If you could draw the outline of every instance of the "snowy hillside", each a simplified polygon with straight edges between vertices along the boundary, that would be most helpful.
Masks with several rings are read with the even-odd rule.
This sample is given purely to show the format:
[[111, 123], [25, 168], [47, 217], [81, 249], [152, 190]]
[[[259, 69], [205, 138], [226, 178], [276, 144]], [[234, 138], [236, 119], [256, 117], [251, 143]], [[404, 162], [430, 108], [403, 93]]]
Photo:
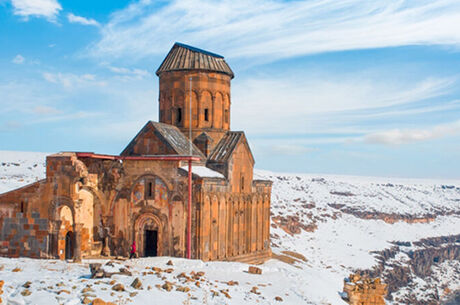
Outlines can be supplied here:
[[1, 151], [0, 152], [0, 193], [2, 193], [34, 182], [45, 177], [45, 160], [47, 153], [33, 152], [2, 151]]
[[[249, 265], [234, 263], [190, 261], [172, 258], [173, 266], [165, 265], [170, 258], [156, 258], [140, 259], [123, 262], [133, 273], [132, 277], [117, 275], [111, 279], [97, 280], [88, 279], [90, 274], [87, 260], [82, 264], [68, 264], [58, 261], [0, 258], [0, 279], [5, 281], [1, 298], [14, 304], [79, 304], [86, 296], [92, 300], [95, 296], [120, 304], [147, 304], [153, 300], [158, 304], [346, 304], [340, 297], [344, 277], [359, 269], [384, 278], [390, 285], [389, 304], [438, 304], [446, 300], [456, 291], [460, 291], [460, 181], [448, 181], [320, 175], [279, 174], [265, 171], [257, 171], [254, 177], [273, 180], [271, 237], [274, 258], [261, 266], [262, 276], [245, 273]], [[44, 153], [0, 152], [0, 193], [40, 179], [44, 177]], [[138, 290], [129, 286], [136, 276], [141, 280], [143, 288]], [[205, 274], [198, 280], [190, 281], [186, 279], [200, 270]], [[114, 283], [123, 283], [127, 291], [112, 291]], [[169, 281], [173, 288], [170, 292], [161, 287]], [[30, 288], [23, 287], [25, 281], [31, 281]], [[160, 267], [162, 272], [152, 271], [152, 267]], [[28, 296], [22, 295], [25, 289], [32, 293]], [[22, 270], [13, 273], [15, 267]]]

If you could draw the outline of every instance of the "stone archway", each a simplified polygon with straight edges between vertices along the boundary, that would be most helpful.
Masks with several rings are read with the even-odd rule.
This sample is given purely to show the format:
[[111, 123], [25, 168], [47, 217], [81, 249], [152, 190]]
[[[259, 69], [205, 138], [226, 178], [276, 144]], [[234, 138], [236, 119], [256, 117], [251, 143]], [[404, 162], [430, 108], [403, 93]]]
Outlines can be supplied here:
[[59, 207], [58, 206], [59, 220], [60, 225], [58, 231], [58, 243], [57, 247], [58, 251], [58, 255], [60, 259], [73, 259], [75, 251], [75, 241], [73, 232], [74, 230], [74, 215], [72, 210], [67, 205], [63, 205]]
[[137, 254], [139, 257], [152, 256], [163, 256], [163, 228], [162, 223], [159, 217], [151, 213], [144, 213], [139, 216], [136, 220], [134, 226], [134, 240], [136, 241], [137, 249]]

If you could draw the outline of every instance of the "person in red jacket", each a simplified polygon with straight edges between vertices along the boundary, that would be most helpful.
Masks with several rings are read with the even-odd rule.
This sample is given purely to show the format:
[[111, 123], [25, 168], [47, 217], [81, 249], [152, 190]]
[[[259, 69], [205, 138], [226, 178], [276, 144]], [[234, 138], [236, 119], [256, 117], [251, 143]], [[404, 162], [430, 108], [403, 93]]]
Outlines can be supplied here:
[[130, 257], [129, 257], [130, 259], [134, 257], [136, 257], [136, 244], [134, 240], [131, 246]]

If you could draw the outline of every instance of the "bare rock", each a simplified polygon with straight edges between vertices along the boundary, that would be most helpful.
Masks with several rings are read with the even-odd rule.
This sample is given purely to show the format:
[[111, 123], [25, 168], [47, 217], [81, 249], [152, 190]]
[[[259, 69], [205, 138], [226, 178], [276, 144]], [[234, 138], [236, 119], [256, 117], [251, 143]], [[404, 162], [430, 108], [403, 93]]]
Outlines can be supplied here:
[[120, 292], [121, 291], [125, 291], [125, 288], [123, 284], [119, 283], [115, 285], [112, 288], [112, 290]]
[[166, 265], [170, 266], [174, 265], [173, 264], [172, 260], [169, 260]]
[[276, 301], [281, 302], [284, 300], [279, 296], [276, 296], [275, 299]]
[[135, 289], [142, 289], [142, 283], [139, 278], [137, 278], [131, 283], [131, 287], [133, 287]]
[[63, 289], [59, 291], [58, 294], [59, 295], [63, 294], [61, 293], [71, 294], [70, 291]]
[[189, 292], [190, 290], [190, 288], [185, 286], [180, 286], [176, 288], [176, 291], [185, 292]]
[[82, 289], [81, 293], [83, 294], [86, 293], [90, 292], [94, 292], [94, 290], [90, 287], [84, 287], [86, 288]]
[[84, 297], [82, 301], [83, 302], [81, 303], [86, 305], [91, 303], [91, 301], [88, 297]]
[[[124, 275], [131, 276], [132, 274], [128, 269], [127, 267], [122, 267], [117, 270], [119, 271], [113, 272], [106, 272], [103, 267], [100, 263], [92, 263], [94, 264], [90, 264], [91, 278], [109, 278], [113, 275], [117, 274], [120, 275]], [[114, 267], [117, 263], [113, 261], [110, 261], [105, 264], [105, 266]]]
[[[29, 281], [28, 281], [21, 286], [25, 288], [30, 288], [30, 287], [32, 283]], [[0, 287], [1, 289], [1, 284]]]
[[249, 266], [248, 271], [248, 273], [253, 274], [262, 274], [262, 270], [260, 268], [253, 266]]
[[31, 293], [29, 289], [24, 289], [21, 293], [22, 296], [27, 296], [31, 295]]
[[231, 296], [229, 294], [227, 289], [220, 290], [220, 292], [226, 297], [230, 299], [231, 299]]
[[259, 293], [258, 288], [257, 286], [253, 286], [250, 292], [255, 294], [260, 295], [260, 291]]
[[214, 290], [210, 290], [211, 292], [211, 296], [214, 297], [219, 296], [219, 292], [218, 292]]
[[165, 290], [169, 292], [170, 291], [171, 291], [173, 287], [172, 283], [171, 283], [167, 281], [166, 281], [161, 287]]

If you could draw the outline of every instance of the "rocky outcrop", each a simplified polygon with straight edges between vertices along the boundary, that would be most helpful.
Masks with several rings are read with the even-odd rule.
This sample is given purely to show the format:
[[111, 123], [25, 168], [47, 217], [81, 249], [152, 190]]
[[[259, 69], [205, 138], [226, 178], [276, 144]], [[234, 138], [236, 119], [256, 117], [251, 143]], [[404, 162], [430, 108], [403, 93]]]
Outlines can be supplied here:
[[387, 285], [382, 283], [379, 278], [370, 278], [367, 276], [362, 276], [358, 274], [352, 274], [344, 280], [344, 289], [342, 294], [342, 298], [347, 301], [351, 305], [385, 305], [384, 297], [387, 293]]
[[412, 224], [413, 223], [429, 223], [433, 221], [438, 217], [441, 216], [460, 215], [460, 211], [437, 211], [434, 213], [428, 213], [420, 215], [402, 214], [392, 213], [388, 213], [373, 211], [364, 211], [358, 208], [349, 207], [343, 204], [329, 204], [327, 205], [343, 213], [352, 215], [359, 218], [369, 220], [373, 219], [376, 220], [382, 220], [388, 223], [393, 224], [397, 222], [401, 221]]
[[271, 218], [273, 222], [287, 233], [291, 235], [298, 234], [300, 234], [302, 229], [303, 230], [309, 232], [313, 232], [317, 229], [317, 225], [315, 220], [314, 220], [310, 223], [306, 224], [300, 221], [300, 218], [296, 215], [288, 215], [286, 216], [275, 216]]
[[[451, 236], [445, 236], [425, 239], [415, 242], [393, 242], [394, 246], [388, 249], [381, 251], [373, 252], [378, 255], [379, 264], [371, 270], [360, 271], [361, 273], [373, 277], [381, 276], [388, 285], [388, 300], [393, 300], [392, 294], [403, 287], [411, 287], [414, 278], [418, 277], [423, 278], [429, 277], [432, 273], [432, 267], [445, 261], [460, 260], [460, 235], [455, 235]], [[409, 295], [402, 299], [398, 299], [399, 303], [416, 305], [429, 304], [440, 304], [441, 298], [436, 292], [429, 296], [429, 300], [418, 300], [416, 295]], [[408, 258], [403, 264], [394, 258], [399, 254], [405, 254]]]

